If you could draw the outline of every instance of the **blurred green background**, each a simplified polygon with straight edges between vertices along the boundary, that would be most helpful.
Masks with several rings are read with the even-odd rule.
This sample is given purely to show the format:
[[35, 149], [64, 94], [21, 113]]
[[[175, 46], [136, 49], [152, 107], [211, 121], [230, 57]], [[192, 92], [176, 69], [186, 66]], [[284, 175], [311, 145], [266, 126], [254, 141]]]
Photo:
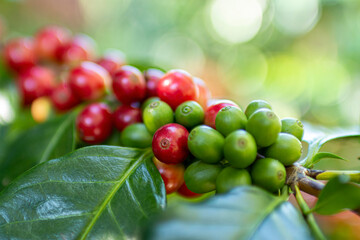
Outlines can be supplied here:
[[[209, 1], [159, 0], [148, 1], [144, 0], [45, 0], [7, 1], [1, 0], [0, 5], [0, 13], [7, 29], [2, 31], [3, 40], [18, 36], [34, 34], [40, 27], [50, 24], [56, 24], [68, 27], [73, 31], [86, 33], [93, 37], [98, 44], [98, 54], [109, 48], [117, 48], [126, 53], [130, 63], [160, 67], [164, 69], [182, 68], [203, 79], [207, 82], [215, 97], [225, 97], [237, 101], [243, 108], [251, 100], [260, 98], [270, 101], [281, 118], [290, 116], [329, 126], [340, 125], [355, 125], [359, 124], [360, 108], [360, 1], [322, 0], [213, 0]], [[0, 96], [1, 111], [0, 115], [10, 111], [6, 106], [6, 97]], [[11, 120], [11, 115], [4, 120]]]

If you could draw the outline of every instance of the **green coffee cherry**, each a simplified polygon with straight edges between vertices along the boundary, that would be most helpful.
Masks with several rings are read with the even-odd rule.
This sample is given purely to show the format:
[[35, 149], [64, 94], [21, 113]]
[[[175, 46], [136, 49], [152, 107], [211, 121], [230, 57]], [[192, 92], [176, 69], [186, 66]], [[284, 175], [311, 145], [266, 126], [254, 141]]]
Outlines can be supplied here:
[[261, 147], [265, 147], [269, 146], [275, 142], [281, 129], [281, 122], [278, 116], [272, 111], [268, 109], [262, 108], [253, 113], [248, 120], [247, 126], [246, 127], [246, 131], [253, 135], [256, 141], [257, 145]]
[[216, 180], [218, 176], [222, 169], [221, 164], [208, 164], [201, 161], [196, 161], [189, 166], [186, 170], [184, 175], [184, 179], [187, 187], [193, 192], [200, 194], [205, 193], [212, 191], [216, 189]]
[[281, 127], [281, 132], [288, 133], [296, 137], [301, 141], [303, 137], [304, 133], [304, 127], [302, 123], [298, 120], [294, 118], [285, 118], [281, 120], [282, 128]]
[[244, 169], [238, 169], [231, 167], [226, 167], [221, 171], [216, 180], [216, 189], [217, 193], [223, 193], [227, 192], [236, 187], [244, 185], [251, 185], [251, 179], [250, 175], [248, 171]]
[[143, 114], [143, 121], [146, 127], [151, 134], [154, 134], [158, 128], [169, 123], [172, 123], [174, 119], [173, 116], [173, 112], [170, 106], [166, 103], [162, 101], [154, 101], [144, 109]]
[[245, 111], [245, 114], [248, 119], [253, 113], [259, 109], [264, 108], [272, 110], [272, 109], [271, 105], [267, 102], [263, 100], [255, 100], [250, 102]]
[[245, 129], [247, 123], [247, 119], [243, 111], [236, 107], [232, 106], [227, 106], [223, 108], [217, 113], [215, 121], [216, 129], [216, 130], [223, 134], [225, 136], [226, 136], [232, 132], [239, 129]]
[[190, 133], [188, 137], [188, 147], [191, 153], [197, 158], [207, 163], [216, 163], [220, 161], [223, 157], [223, 149], [225, 140], [223, 136], [219, 132], [208, 126], [204, 125], [201, 125], [194, 128]]
[[277, 139], [274, 144], [267, 148], [265, 155], [267, 157], [274, 158], [278, 160], [283, 164], [286, 166], [292, 165], [295, 162], [301, 157], [302, 151], [302, 146], [300, 141], [294, 136], [290, 134], [286, 133], [280, 133]]
[[137, 124], [132, 124], [126, 127], [121, 133], [120, 137], [122, 145], [128, 147], [143, 148], [150, 147], [152, 143], [152, 136], [148, 131], [144, 124], [142, 123], [135, 123]]
[[178, 106], [176, 109], [175, 114], [175, 118], [176, 122], [186, 127], [191, 129], [192, 128], [203, 123], [204, 119], [204, 111], [200, 104], [194, 101], [186, 101]]
[[143, 112], [145, 108], [153, 102], [158, 101], [161, 99], [158, 97], [152, 97], [147, 99], [142, 103], [141, 108], [141, 109]]
[[251, 165], [255, 161], [257, 154], [257, 148], [255, 140], [252, 135], [247, 132], [243, 130], [238, 130], [233, 132], [226, 137], [224, 147], [224, 153], [225, 157], [233, 167], [240, 168], [245, 168]]
[[260, 159], [256, 161], [253, 165], [251, 171], [251, 177], [254, 184], [267, 190], [270, 192], [274, 192], [278, 190], [284, 186], [286, 177], [286, 171], [284, 165], [275, 159], [269, 158], [263, 158], [265, 159]]

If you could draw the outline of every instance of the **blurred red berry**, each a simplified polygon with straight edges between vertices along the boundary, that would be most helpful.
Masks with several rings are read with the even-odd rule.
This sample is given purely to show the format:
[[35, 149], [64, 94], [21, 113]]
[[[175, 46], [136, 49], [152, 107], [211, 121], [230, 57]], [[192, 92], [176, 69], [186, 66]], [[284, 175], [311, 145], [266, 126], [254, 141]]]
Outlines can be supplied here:
[[47, 60], [55, 60], [56, 58], [56, 53], [57, 49], [62, 47], [67, 43], [70, 41], [70, 33], [68, 29], [59, 27], [57, 26], [49, 26], [41, 29], [36, 34], [34, 42], [35, 42], [35, 50], [37, 55], [40, 59]]
[[19, 92], [22, 98], [23, 105], [28, 105], [32, 103], [35, 99], [44, 96], [49, 96], [51, 93], [55, 85], [55, 77], [53, 73], [50, 69], [43, 67], [39, 66], [35, 66], [29, 69], [22, 71], [18, 77], [18, 86]]
[[133, 124], [134, 123], [139, 123], [143, 120], [142, 119], [141, 109], [126, 105], [120, 105], [113, 114], [113, 121], [116, 128], [120, 131], [121, 131], [129, 125]]
[[156, 158], [162, 162], [169, 164], [176, 164], [185, 161], [189, 154], [188, 146], [187, 141], [188, 143], [188, 137], [189, 133], [185, 127], [179, 124], [174, 123], [170, 123], [163, 126], [156, 131], [153, 137], [152, 146], [153, 152]]
[[146, 81], [146, 87], [147, 97], [150, 97], [157, 96], [157, 88], [159, 80], [164, 76], [164, 72], [158, 69], [149, 69], [144, 72], [144, 76]]
[[71, 90], [68, 84], [69, 83], [63, 83], [59, 85], [52, 91], [51, 98], [51, 100], [56, 110], [60, 112], [68, 111], [80, 103], [80, 101], [74, 94]]
[[227, 102], [222, 102], [216, 103], [213, 105], [209, 106], [205, 112], [205, 114], [204, 123], [209, 126], [215, 129], [216, 129], [215, 125], [215, 121], [217, 113], [223, 108], [227, 106], [232, 106], [239, 107], [238, 105], [230, 101], [225, 101]]
[[80, 65], [72, 70], [69, 75], [69, 84], [71, 89], [78, 98], [82, 100], [95, 100], [101, 98], [105, 94], [107, 86], [108, 86], [111, 80], [109, 74], [104, 68], [97, 64], [92, 62], [82, 62]]
[[194, 76], [194, 81], [198, 89], [198, 97], [196, 101], [202, 106], [204, 110], [206, 110], [208, 101], [211, 97], [211, 93], [206, 84], [202, 79], [195, 77]]
[[78, 116], [76, 120], [76, 125], [79, 138], [85, 142], [91, 144], [97, 144], [102, 142], [107, 139], [110, 135], [112, 131], [112, 117], [110, 108], [104, 103], [94, 103], [89, 105], [85, 108], [83, 110]]
[[72, 66], [74, 66], [78, 64], [83, 61], [90, 60], [94, 57], [95, 51], [95, 41], [91, 38], [89, 36], [82, 34], [80, 34], [75, 36], [72, 40], [68, 42], [64, 45], [59, 47], [56, 51], [56, 58], [59, 62]]
[[112, 82], [113, 91], [115, 95], [119, 101], [125, 104], [130, 104], [134, 102], [138, 102], [142, 101], [145, 97], [146, 91], [146, 85], [145, 80], [141, 72], [137, 68], [130, 66], [126, 65], [121, 67], [113, 76], [113, 84]]
[[191, 100], [196, 100], [198, 95], [198, 91], [196, 86], [191, 75], [185, 71], [181, 70], [172, 70], [167, 73], [159, 80], [157, 90], [158, 95], [161, 100], [167, 103], [171, 106], [174, 111], [177, 106], [186, 101]]
[[110, 75], [112, 75], [122, 66], [126, 63], [125, 56], [121, 51], [117, 50], [110, 50], [112, 51], [107, 51], [103, 57], [96, 62], [108, 71]]
[[188, 189], [185, 183], [185, 181], [177, 191], [180, 195], [186, 198], [195, 198], [201, 196], [202, 194], [195, 193]]
[[29, 38], [20, 38], [11, 40], [5, 45], [4, 50], [4, 57], [7, 65], [13, 70], [19, 72], [27, 69], [35, 65], [37, 60], [34, 48], [34, 44], [33, 39]]
[[183, 165], [181, 164], [172, 165], [166, 164], [160, 161], [154, 157], [153, 161], [155, 165], [159, 171], [162, 178], [164, 182], [167, 195], [168, 194], [170, 194], [178, 190], [184, 182], [184, 173], [185, 169]]

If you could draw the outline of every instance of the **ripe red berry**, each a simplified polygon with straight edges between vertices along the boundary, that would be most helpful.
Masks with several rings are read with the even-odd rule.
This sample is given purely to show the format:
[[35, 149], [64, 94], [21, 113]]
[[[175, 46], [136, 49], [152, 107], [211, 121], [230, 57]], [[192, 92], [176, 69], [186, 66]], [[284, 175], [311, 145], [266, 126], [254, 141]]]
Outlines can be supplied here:
[[202, 194], [195, 193], [188, 189], [188, 188], [185, 183], [185, 181], [177, 191], [180, 195], [186, 198], [195, 198], [201, 196]]
[[209, 106], [205, 112], [205, 116], [204, 123], [209, 126], [215, 129], [216, 129], [215, 125], [215, 121], [217, 113], [223, 108], [227, 106], [233, 106], [238, 107], [238, 105], [230, 101], [226, 101], [224, 102], [216, 103], [213, 105]]
[[211, 97], [211, 93], [210, 91], [203, 80], [199, 78], [195, 77], [194, 76], [194, 81], [198, 89], [198, 96], [196, 101], [202, 106], [204, 110], [207, 108], [207, 103], [208, 101]]
[[29, 105], [37, 98], [50, 95], [55, 85], [55, 78], [53, 73], [50, 69], [43, 67], [39, 66], [35, 66], [24, 71], [19, 74], [18, 81], [18, 86], [19, 92], [22, 98], [23, 105]]
[[35, 37], [35, 50], [37, 55], [40, 59], [49, 60], [55, 60], [56, 58], [56, 52], [58, 48], [60, 48], [66, 44], [70, 39], [70, 32], [66, 28], [62, 28], [57, 26], [48, 26], [38, 31]]
[[181, 70], [172, 70], [167, 73], [159, 80], [157, 90], [158, 95], [161, 100], [167, 103], [171, 106], [174, 111], [177, 106], [186, 101], [191, 100], [196, 100], [198, 95], [198, 91], [196, 86], [191, 75], [185, 71]]
[[183, 165], [181, 164], [172, 165], [163, 163], [154, 157], [153, 160], [155, 165], [159, 171], [162, 178], [164, 182], [167, 194], [170, 194], [176, 191], [181, 187], [184, 182], [184, 173], [185, 169]]
[[106, 89], [109, 84], [111, 80], [109, 74], [104, 68], [97, 64], [92, 62], [82, 62], [79, 66], [75, 68], [70, 72], [68, 81], [71, 89], [78, 98], [82, 100], [95, 100], [101, 97], [105, 94]]
[[143, 120], [142, 119], [141, 109], [126, 105], [122, 105], [117, 108], [117, 109], [113, 114], [113, 121], [116, 128], [120, 131], [121, 131], [129, 125], [133, 124], [134, 123], [139, 123]]
[[52, 103], [57, 111], [62, 112], [67, 111], [71, 109], [80, 103], [80, 101], [74, 94], [71, 90], [68, 84], [69, 83], [63, 83], [59, 85], [52, 91], [51, 98]]
[[12, 70], [19, 72], [27, 69], [35, 65], [36, 63], [36, 55], [35, 53], [33, 40], [29, 38], [17, 38], [19, 39], [14, 39], [10, 41], [5, 45], [4, 50], [4, 57], [7, 64]]
[[107, 139], [110, 135], [112, 131], [112, 117], [110, 108], [104, 103], [94, 103], [89, 105], [85, 108], [83, 110], [78, 116], [76, 120], [76, 125], [79, 138], [85, 142], [92, 144], [97, 144], [102, 142]]
[[59, 62], [74, 66], [78, 64], [83, 61], [90, 60], [92, 59], [95, 51], [95, 43], [93, 39], [88, 36], [83, 34], [78, 34], [80, 35], [77, 35], [70, 41], [56, 50], [56, 58]]
[[150, 97], [157, 96], [157, 88], [159, 80], [163, 77], [164, 74], [165, 73], [160, 70], [156, 69], [149, 69], [144, 72], [144, 76], [146, 81], [146, 87], [147, 97]]
[[113, 50], [106, 52], [104, 56], [96, 62], [108, 71], [110, 75], [113, 75], [119, 68], [125, 64], [125, 56], [121, 51], [117, 50]]
[[113, 76], [113, 81], [112, 85], [113, 89], [115, 95], [119, 101], [125, 104], [130, 104], [134, 102], [138, 102], [144, 99], [146, 92], [146, 85], [145, 80], [141, 72], [137, 68], [127, 65], [120, 68]]
[[156, 131], [153, 137], [152, 146], [153, 152], [156, 158], [165, 163], [170, 164], [176, 164], [185, 161], [189, 153], [188, 146], [187, 142], [189, 133], [186, 128], [179, 124], [174, 123], [170, 123], [163, 126]]

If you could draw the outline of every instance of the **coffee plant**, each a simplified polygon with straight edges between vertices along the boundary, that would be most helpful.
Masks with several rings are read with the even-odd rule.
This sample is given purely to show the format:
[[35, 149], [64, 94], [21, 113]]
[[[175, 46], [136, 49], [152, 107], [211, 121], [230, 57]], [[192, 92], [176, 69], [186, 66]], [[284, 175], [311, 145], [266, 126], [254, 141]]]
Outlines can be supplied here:
[[[1, 182], [0, 203], [0, 239], [326, 239], [314, 218], [314, 213], [329, 215], [349, 209], [360, 216], [360, 171], [334, 170], [315, 170], [314, 165], [324, 159], [333, 158], [346, 164], [347, 160], [335, 153], [321, 151], [322, 146], [329, 142], [350, 139], [360, 145], [358, 128], [330, 129], [310, 125], [293, 118], [280, 119], [268, 101], [260, 100], [251, 101], [244, 110], [235, 102], [224, 99], [213, 99], [204, 81], [183, 70], [162, 71], [158, 69], [127, 65], [125, 55], [117, 50], [108, 50], [100, 59], [94, 55], [94, 41], [86, 35], [73, 35], [65, 27], [49, 26], [40, 30], [32, 37], [13, 39], [5, 43], [2, 50], [4, 71], [0, 77], [9, 79], [8, 88], [20, 99], [13, 104], [22, 107], [13, 123], [0, 126], [0, 178]], [[303, 197], [304, 192], [319, 198], [314, 207], [309, 207]], [[298, 209], [287, 200], [291, 195], [295, 196]]]

